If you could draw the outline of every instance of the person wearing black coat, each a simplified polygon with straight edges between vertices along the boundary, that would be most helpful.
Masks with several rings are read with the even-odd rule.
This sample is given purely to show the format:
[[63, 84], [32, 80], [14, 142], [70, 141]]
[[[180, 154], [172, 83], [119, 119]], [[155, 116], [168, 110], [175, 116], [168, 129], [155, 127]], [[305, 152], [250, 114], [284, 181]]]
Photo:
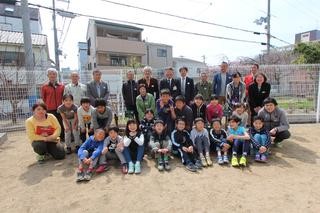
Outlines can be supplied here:
[[165, 73], [166, 78], [161, 80], [160, 83], [160, 92], [164, 89], [169, 89], [170, 91], [171, 96], [173, 100], [179, 95], [181, 94], [180, 86], [180, 82], [176, 79], [173, 78], [174, 72], [173, 68], [169, 67], [170, 68], [166, 68]]
[[127, 112], [131, 113], [133, 112], [136, 119], [138, 120], [138, 113], [136, 107], [136, 98], [138, 95], [138, 90], [137, 92], [138, 85], [134, 80], [134, 75], [133, 71], [128, 71], [127, 74], [127, 82], [124, 83], [122, 87], [122, 93], [125, 105]]
[[152, 72], [152, 68], [147, 66], [146, 68], [145, 66], [143, 70], [144, 74], [143, 78], [142, 78], [138, 80], [138, 85], [143, 84], [145, 85], [147, 93], [148, 93], [152, 94], [155, 98], [156, 101], [159, 97], [159, 91], [158, 80], [154, 78], [151, 77]]
[[188, 70], [188, 68], [186, 67], [181, 67], [179, 70], [181, 77], [178, 79], [180, 84], [179, 89], [180, 87], [181, 95], [183, 95], [185, 98], [186, 104], [190, 106], [191, 102], [193, 101], [194, 95], [194, 83], [193, 79], [187, 76]]
[[251, 121], [253, 121], [253, 117], [256, 116], [259, 111], [263, 106], [263, 102], [266, 98], [270, 96], [270, 92], [271, 88], [270, 84], [266, 82], [267, 80], [266, 76], [262, 73], [257, 73], [254, 79], [254, 82], [249, 86], [248, 93], [249, 98], [248, 96], [249, 105], [251, 113]]

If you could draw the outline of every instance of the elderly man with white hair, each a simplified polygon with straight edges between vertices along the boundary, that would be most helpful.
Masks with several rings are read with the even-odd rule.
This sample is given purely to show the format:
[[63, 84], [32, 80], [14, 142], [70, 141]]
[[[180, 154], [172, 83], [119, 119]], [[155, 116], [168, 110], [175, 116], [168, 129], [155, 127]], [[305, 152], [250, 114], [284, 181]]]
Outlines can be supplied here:
[[145, 85], [147, 93], [148, 93], [152, 94], [155, 98], [156, 101], [159, 97], [159, 91], [158, 80], [154, 78], [152, 78], [152, 68], [149, 66], [145, 66], [143, 70], [144, 74], [143, 78], [139, 80], [138, 81], [138, 85], [143, 84]]
[[[47, 71], [48, 81], [41, 86], [41, 97], [43, 101], [47, 106], [47, 113], [51, 113], [52, 114], [58, 119], [60, 126], [63, 127], [62, 119], [60, 114], [58, 112], [57, 114], [57, 109], [62, 103], [62, 98], [64, 91], [64, 86], [61, 82], [60, 84], [57, 79], [58, 75], [58, 71], [54, 68], [49, 68]], [[61, 140], [64, 140], [64, 133], [63, 128], [61, 128], [61, 132], [60, 136]]]
[[75, 105], [80, 106], [80, 102], [81, 98], [86, 96], [87, 88], [87, 86], [86, 85], [79, 82], [79, 80], [80, 78], [78, 73], [76, 72], [72, 72], [70, 76], [71, 78], [71, 83], [67, 84], [64, 89], [64, 94], [70, 94], [73, 96], [73, 100]]

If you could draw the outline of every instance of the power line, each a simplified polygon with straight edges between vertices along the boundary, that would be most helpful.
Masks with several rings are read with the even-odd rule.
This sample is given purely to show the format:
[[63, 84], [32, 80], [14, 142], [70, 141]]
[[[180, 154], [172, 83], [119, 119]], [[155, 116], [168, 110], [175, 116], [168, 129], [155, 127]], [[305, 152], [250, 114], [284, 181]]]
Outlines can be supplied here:
[[[61, 33], [58, 43], [61, 43], [62, 38], [64, 33], [63, 33], [66, 21], [67, 17], [63, 17], [63, 21]], [[68, 1], [67, 9], [65, 10], [69, 10], [70, 1]]]
[[[80, 16], [95, 19], [105, 20], [113, 22], [117, 22], [122, 23], [135, 25], [165, 30], [170, 31], [187, 34], [199, 36], [212, 38], [226, 40], [242, 42], [258, 44], [265, 45], [267, 45], [263, 42], [253, 41], [251, 40], [239, 39], [213, 35], [198, 33], [194, 32], [186, 31], [170, 28], [153, 25], [146, 24], [121, 20], [103, 17], [96, 16], [87, 14], [71, 12], [69, 11], [60, 10], [59, 8], [59, 11], [77, 15], [78, 16]], [[53, 8], [37, 4], [29, 3], [29, 5], [38, 7], [46, 9], [53, 10]]]
[[[122, 3], [106, 0], [99, 0], [101, 1], [121, 6], [132, 8], [149, 12], [163, 15], [170, 16], [176, 18], [192, 21], [201, 23], [206, 24], [212, 25], [229, 29], [235, 30], [252, 33], [256, 33], [256, 31], [249, 30], [235, 27], [224, 25], [206, 21], [196, 19], [182, 16], [177, 15], [165, 12], [158, 11], [140, 7], [132, 5]], [[261, 34], [263, 34], [262, 32]]]
[[61, 47], [62, 47], [66, 39], [71, 25], [72, 20], [71, 18], [67, 28], [63, 41], [61, 43]]
[[[206, 24], [212, 25], [229, 29], [234, 30], [251, 33], [258, 35], [264, 34], [267, 35], [267, 33], [262, 32], [258, 32], [246, 29], [229, 26], [215, 23], [201, 20], [193, 18], [186, 17], [173, 14], [165, 12], [158, 11], [140, 7], [132, 5], [116, 2], [108, 0], [99, 0], [101, 1], [121, 6], [132, 8], [140, 10], [158, 14], [169, 16], [176, 18], [192, 21], [201, 23]], [[287, 44], [292, 44], [289, 42], [285, 41], [270, 34], [271, 37]]]

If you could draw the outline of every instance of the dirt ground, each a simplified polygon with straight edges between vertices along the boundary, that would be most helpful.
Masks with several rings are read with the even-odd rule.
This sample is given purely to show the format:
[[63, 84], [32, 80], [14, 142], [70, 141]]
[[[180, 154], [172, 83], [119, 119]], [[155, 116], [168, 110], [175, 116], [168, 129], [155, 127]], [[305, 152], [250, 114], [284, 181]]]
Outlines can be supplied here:
[[196, 174], [186, 171], [177, 159], [172, 160], [172, 172], [159, 173], [155, 167], [155, 163], [145, 157], [142, 174], [138, 175], [122, 175], [119, 168], [113, 167], [104, 174], [94, 176], [90, 182], [78, 184], [75, 181], [77, 159], [75, 154], [69, 156], [63, 161], [48, 160], [44, 165], [38, 165], [30, 145], [23, 132], [17, 132], [9, 135], [9, 140], [0, 145], [0, 162], [1, 167], [0, 178], [1, 182], [0, 205], [1, 212], [133, 212], [292, 212], [320, 212], [320, 144], [319, 139], [320, 125], [313, 124], [291, 125], [292, 138], [283, 143], [283, 148], [273, 148], [269, 164], [251, 163], [249, 167], [244, 169], [239, 169], [228, 167], [222, 167], [217, 164]]

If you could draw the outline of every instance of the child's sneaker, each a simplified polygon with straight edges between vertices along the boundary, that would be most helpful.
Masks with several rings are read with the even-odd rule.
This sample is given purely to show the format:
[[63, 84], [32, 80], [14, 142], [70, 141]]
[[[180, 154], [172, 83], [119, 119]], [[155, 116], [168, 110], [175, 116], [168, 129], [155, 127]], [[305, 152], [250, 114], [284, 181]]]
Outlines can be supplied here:
[[127, 174], [128, 172], [128, 168], [127, 164], [123, 164], [122, 167], [121, 171], [122, 171], [123, 174]]
[[135, 166], [134, 170], [135, 168], [135, 174], [140, 174], [141, 172], [141, 165], [139, 161], [136, 161]]
[[222, 156], [218, 156], [217, 159], [218, 164], [220, 165], [224, 164], [224, 162]]
[[66, 154], [71, 154], [72, 152], [71, 147], [67, 147], [66, 150]]
[[255, 156], [255, 161], [256, 161], [260, 162], [261, 160], [260, 154], [258, 152]]
[[210, 155], [206, 155], [205, 159], [206, 157], [206, 161], [208, 166], [212, 166], [213, 164], [213, 163], [210, 158]]
[[197, 168], [195, 169], [202, 169], [202, 164], [200, 160], [196, 160], [195, 164], [193, 165]]
[[89, 181], [91, 180], [93, 173], [93, 169], [89, 169], [85, 172], [84, 179], [84, 180]]
[[261, 162], [266, 163], [267, 161], [267, 156], [264, 154], [262, 154], [261, 157]]
[[229, 164], [229, 160], [227, 155], [224, 155], [223, 157], [223, 161], [225, 164]]
[[85, 175], [83, 171], [78, 171], [77, 173], [77, 177], [76, 182], [79, 182], [84, 180], [84, 175]]
[[106, 167], [108, 167], [104, 164], [102, 165], [101, 165], [94, 171], [97, 173], [104, 173], [102, 172], [106, 171]]
[[45, 155], [37, 155], [37, 160], [39, 164], [43, 164], [45, 160]]
[[201, 157], [201, 163], [203, 167], [209, 166], [207, 164], [206, 158], [205, 157]]
[[135, 164], [134, 166], [133, 162], [129, 162], [128, 174], [133, 174], [134, 172], [134, 168]]
[[231, 165], [234, 167], [238, 167], [239, 165], [238, 160], [236, 156], [233, 156], [231, 160]]
[[163, 171], [164, 169], [164, 164], [163, 160], [159, 157], [158, 162], [158, 167], [157, 167], [159, 171]]
[[186, 164], [186, 169], [192, 172], [196, 172], [197, 170], [197, 169], [194, 164], [190, 162], [187, 166]]
[[167, 171], [171, 170], [171, 166], [169, 165], [169, 161], [165, 161], [164, 163], [164, 167], [166, 171]]
[[245, 155], [244, 157], [243, 155], [240, 159], [239, 164], [242, 166], [246, 166], [247, 162]]

